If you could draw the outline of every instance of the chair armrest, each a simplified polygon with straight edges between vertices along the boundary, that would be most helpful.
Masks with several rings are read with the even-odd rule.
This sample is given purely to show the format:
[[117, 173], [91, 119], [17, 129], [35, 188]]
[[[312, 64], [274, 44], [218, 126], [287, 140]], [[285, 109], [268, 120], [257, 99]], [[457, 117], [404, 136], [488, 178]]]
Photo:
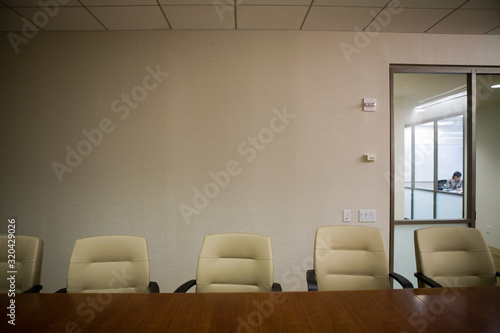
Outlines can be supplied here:
[[313, 270], [307, 270], [306, 273], [306, 278], [308, 289], [308, 291], [318, 291], [317, 281], [316, 278], [315, 271]]
[[390, 272], [389, 275], [392, 278], [398, 282], [403, 288], [404, 289], [413, 289], [414, 287], [412, 283], [407, 279], [403, 276], [399, 274], [394, 272]]
[[38, 293], [44, 288], [40, 285], [36, 285], [23, 292], [24, 293]]
[[58, 290], [54, 293], [67, 293], [67, 289], [66, 288], [63, 288]]
[[272, 291], [273, 292], [282, 292], [282, 288], [280, 284], [278, 283], [273, 283], [272, 288], [271, 292]]
[[414, 274], [416, 278], [422, 281], [427, 285], [433, 288], [440, 287], [442, 287], [443, 286], [430, 278], [421, 273], [418, 273], [418, 272]]
[[175, 293], [184, 293], [188, 291], [192, 286], [196, 285], [196, 280], [194, 279], [186, 282], [177, 288], [174, 292]]
[[160, 291], [158, 283], [153, 281], [150, 281], [149, 286], [150, 293], [159, 293]]

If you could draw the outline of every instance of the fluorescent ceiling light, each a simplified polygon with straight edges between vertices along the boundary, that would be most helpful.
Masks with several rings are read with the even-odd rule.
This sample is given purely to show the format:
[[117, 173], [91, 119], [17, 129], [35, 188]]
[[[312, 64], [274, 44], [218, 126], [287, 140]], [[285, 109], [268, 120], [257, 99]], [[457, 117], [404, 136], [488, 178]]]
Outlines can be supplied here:
[[468, 92], [464, 91], [461, 91], [461, 92], [446, 96], [417, 106], [412, 109], [416, 112], [422, 112], [426, 110], [426, 108], [448, 101], [461, 97], [466, 96]]
[[490, 87], [495, 89], [497, 88], [500, 88], [500, 84], [495, 84]]

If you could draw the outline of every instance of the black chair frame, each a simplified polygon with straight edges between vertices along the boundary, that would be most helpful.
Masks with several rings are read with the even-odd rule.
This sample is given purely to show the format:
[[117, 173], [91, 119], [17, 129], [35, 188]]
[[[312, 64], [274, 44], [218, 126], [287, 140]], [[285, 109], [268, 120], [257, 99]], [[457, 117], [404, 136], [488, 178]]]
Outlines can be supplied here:
[[40, 293], [40, 292], [43, 288], [43, 286], [41, 285], [36, 285], [32, 287], [23, 292], [24, 293]]
[[[439, 288], [443, 287], [443, 286], [434, 280], [430, 278], [422, 273], [418, 272], [414, 273], [414, 275], [416, 278], [432, 288]], [[500, 277], [500, 272], [496, 272], [495, 275], [498, 277]]]

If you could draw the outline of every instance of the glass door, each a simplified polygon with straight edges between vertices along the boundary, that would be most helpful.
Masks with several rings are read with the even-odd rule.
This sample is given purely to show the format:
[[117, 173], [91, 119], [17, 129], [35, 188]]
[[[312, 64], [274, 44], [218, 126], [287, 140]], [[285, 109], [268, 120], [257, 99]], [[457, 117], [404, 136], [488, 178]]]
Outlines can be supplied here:
[[413, 231], [419, 228], [442, 225], [451, 225], [467, 227], [473, 225], [473, 210], [470, 191], [473, 187], [471, 129], [473, 116], [471, 99], [471, 75], [463, 69], [401, 66], [391, 67], [392, 74], [392, 108], [391, 203], [391, 269], [407, 277], [416, 285], [416, 279], [412, 276], [416, 269], [414, 250]]

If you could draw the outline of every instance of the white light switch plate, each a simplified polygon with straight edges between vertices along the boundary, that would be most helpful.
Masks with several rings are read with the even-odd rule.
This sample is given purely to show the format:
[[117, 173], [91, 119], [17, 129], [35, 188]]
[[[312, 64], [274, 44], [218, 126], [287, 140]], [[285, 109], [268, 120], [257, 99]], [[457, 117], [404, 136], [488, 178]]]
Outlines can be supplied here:
[[359, 222], [375, 222], [376, 220], [376, 210], [370, 209], [365, 209], [363, 210], [359, 210]]

